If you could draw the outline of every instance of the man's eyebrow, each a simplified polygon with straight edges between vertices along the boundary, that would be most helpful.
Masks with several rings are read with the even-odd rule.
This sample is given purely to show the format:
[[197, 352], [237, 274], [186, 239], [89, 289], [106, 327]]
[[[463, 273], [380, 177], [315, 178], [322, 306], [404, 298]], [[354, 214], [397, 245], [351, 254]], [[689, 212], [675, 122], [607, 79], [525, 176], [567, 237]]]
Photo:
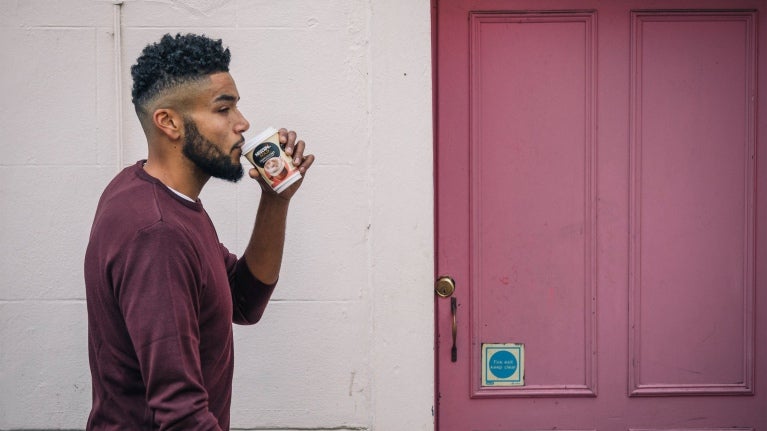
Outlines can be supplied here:
[[227, 94], [222, 94], [218, 96], [212, 101], [215, 102], [226, 101], [235, 102], [239, 100], [239, 97], [233, 95]]

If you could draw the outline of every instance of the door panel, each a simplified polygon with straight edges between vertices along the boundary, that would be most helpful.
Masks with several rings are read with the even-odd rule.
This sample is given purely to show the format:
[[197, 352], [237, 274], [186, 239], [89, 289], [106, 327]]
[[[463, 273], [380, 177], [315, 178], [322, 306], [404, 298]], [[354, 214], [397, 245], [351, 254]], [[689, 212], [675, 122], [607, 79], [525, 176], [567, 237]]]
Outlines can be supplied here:
[[[593, 102], [594, 62], [593, 13], [529, 14], [522, 17], [515, 14], [470, 14], [472, 43], [471, 76], [474, 87], [471, 96], [472, 135], [471, 140], [471, 220], [470, 243], [473, 258], [471, 285], [483, 287], [473, 292], [472, 318], [484, 324], [473, 326], [472, 339], [498, 343], [526, 340], [526, 360], [539, 365], [526, 372], [524, 388], [481, 388], [474, 378], [475, 396], [550, 394], [593, 395], [595, 372], [594, 294], [594, 202], [593, 159], [595, 152]], [[482, 366], [471, 356], [473, 376], [479, 375]]]
[[[758, 110], [758, 94], [767, 88], [764, 24], [765, 1], [548, 1], [438, 0], [437, 4], [437, 270], [456, 279], [457, 362], [449, 360], [452, 343], [450, 299], [437, 298], [437, 426], [440, 431], [567, 429], [577, 430], [742, 429], [767, 428], [767, 382], [765, 378], [767, 315], [756, 306], [767, 301], [764, 260], [767, 231], [755, 214], [766, 212], [765, 109]], [[482, 386], [482, 346], [486, 343], [524, 344], [524, 386]]]
[[632, 14], [633, 75], [632, 124], [633, 174], [630, 181], [634, 191], [631, 210], [632, 266], [632, 352], [635, 363], [632, 386], [634, 394], [707, 392], [748, 392], [752, 391], [754, 273], [753, 231], [754, 213], [754, 104], [756, 68], [755, 13], [652, 12]]

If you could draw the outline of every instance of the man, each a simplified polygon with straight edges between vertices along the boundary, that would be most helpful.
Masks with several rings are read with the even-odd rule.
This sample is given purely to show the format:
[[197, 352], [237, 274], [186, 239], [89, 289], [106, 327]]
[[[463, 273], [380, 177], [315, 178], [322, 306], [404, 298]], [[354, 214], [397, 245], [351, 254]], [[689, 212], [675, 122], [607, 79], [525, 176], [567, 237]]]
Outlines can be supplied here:
[[[197, 35], [165, 35], [158, 43], [147, 46], [131, 70], [133, 78], [133, 102], [148, 143], [148, 157], [118, 174], [104, 191], [98, 205], [85, 258], [85, 276], [89, 325], [89, 346], [93, 403], [87, 426], [88, 430], [228, 430], [233, 368], [232, 322], [249, 325], [259, 321], [277, 281], [283, 252], [286, 219], [289, 202], [301, 184], [300, 180], [277, 195], [259, 177], [255, 168], [248, 172], [261, 186], [260, 201], [251, 238], [243, 256], [238, 259], [219, 243], [214, 227], [197, 196], [211, 176], [237, 182], [244, 174], [240, 159], [244, 133], [250, 126], [236, 106], [240, 97], [228, 69], [230, 54], [220, 41]], [[315, 158], [304, 154], [305, 144], [292, 132], [280, 129], [280, 141], [304, 176]]]

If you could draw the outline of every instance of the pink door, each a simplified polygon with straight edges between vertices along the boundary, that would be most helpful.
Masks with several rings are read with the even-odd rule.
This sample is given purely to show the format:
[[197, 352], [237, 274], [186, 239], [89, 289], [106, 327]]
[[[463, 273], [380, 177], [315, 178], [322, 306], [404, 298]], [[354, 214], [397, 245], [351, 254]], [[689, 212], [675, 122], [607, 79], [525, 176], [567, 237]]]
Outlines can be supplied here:
[[[767, 430], [767, 108], [757, 100], [767, 100], [767, 2], [754, 0], [683, 1], [597, 0], [435, 0], [437, 97], [437, 272], [455, 279], [455, 292], [448, 298], [436, 297], [437, 359], [436, 419], [438, 431], [585, 430]], [[451, 360], [455, 316], [455, 361]]]

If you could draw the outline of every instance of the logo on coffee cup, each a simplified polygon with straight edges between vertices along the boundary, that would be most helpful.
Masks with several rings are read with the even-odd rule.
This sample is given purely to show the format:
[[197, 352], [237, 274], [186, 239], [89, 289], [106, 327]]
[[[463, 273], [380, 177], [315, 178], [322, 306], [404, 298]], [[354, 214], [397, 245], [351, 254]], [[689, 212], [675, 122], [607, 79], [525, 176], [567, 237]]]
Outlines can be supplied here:
[[258, 167], [264, 168], [267, 161], [275, 158], [279, 158], [280, 154], [280, 148], [276, 144], [269, 142], [265, 142], [255, 147], [253, 154], [253, 160]]

